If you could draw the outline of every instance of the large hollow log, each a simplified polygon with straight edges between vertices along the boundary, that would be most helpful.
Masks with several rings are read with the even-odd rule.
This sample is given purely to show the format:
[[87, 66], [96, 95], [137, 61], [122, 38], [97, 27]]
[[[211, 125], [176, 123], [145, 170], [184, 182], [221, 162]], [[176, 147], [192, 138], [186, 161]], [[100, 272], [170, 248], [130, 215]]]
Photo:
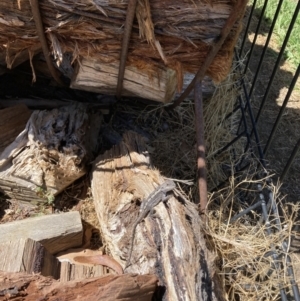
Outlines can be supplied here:
[[97, 277], [79, 281], [72, 281], [62, 283], [50, 278], [39, 275], [29, 275], [22, 273], [6, 273], [0, 271], [0, 300], [11, 300], [34, 301], [40, 300], [55, 301], [59, 300], [64, 301], [74, 300], [87, 301], [138, 301], [138, 300], [151, 301], [154, 292], [157, 286], [157, 278], [153, 275], [134, 275], [130, 274], [118, 276], [111, 275], [103, 277]]
[[25, 128], [12, 143], [7, 146], [0, 154], [0, 190], [9, 196], [18, 200], [30, 202], [34, 204], [41, 202], [46, 202], [51, 203], [54, 197], [73, 182], [85, 174], [87, 170], [87, 166], [93, 158], [94, 153], [97, 148], [97, 138], [101, 125], [102, 117], [100, 113], [97, 114], [89, 112], [88, 107], [82, 104], [76, 103], [72, 105], [49, 111], [34, 111], [31, 116]]
[[[182, 300], [225, 300], [222, 295], [222, 287], [218, 281], [213, 266], [213, 257], [206, 247], [205, 241], [201, 231], [201, 221], [196, 206], [187, 200], [183, 195], [179, 196], [178, 191], [167, 202], [158, 204], [154, 209], [154, 213], [148, 215], [136, 228], [132, 254], [129, 266], [124, 271], [143, 274], [150, 273], [155, 273], [160, 281], [160, 285], [165, 286], [166, 291], [162, 299], [171, 301]], [[142, 137], [132, 132], [126, 132], [121, 143], [97, 158], [94, 165], [92, 175], [92, 191], [96, 209], [98, 216], [103, 240], [107, 246], [108, 252], [125, 267], [129, 254], [132, 237], [133, 226], [138, 215], [140, 202], [144, 199], [160, 184], [165, 181], [158, 171], [152, 168], [150, 162], [145, 143]]]

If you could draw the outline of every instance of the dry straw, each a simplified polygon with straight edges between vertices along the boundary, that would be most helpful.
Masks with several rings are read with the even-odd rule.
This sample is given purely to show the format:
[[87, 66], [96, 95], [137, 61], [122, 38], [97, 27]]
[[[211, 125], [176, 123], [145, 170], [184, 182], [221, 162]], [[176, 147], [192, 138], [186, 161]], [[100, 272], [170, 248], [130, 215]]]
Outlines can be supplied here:
[[[158, 66], [167, 66], [179, 73], [186, 72], [196, 72], [205, 59], [210, 48], [210, 44], [218, 37], [228, 17], [235, 2], [234, 0], [208, 0], [204, 1], [158, 0], [139, 0], [136, 13], [138, 23], [134, 23], [130, 44], [127, 64], [155, 72]], [[95, 59], [99, 62], [108, 63], [119, 60], [122, 37], [128, 1], [107, 0], [83, 0], [77, 1], [74, 7], [74, 0], [40, 0], [39, 4], [43, 23], [47, 37], [54, 53], [72, 54], [72, 62], [83, 57]], [[0, 65], [14, 66], [20, 61], [29, 59], [29, 53], [39, 53], [41, 49], [31, 11], [30, 2], [26, 0], [13, 1], [3, 0], [0, 3]], [[214, 80], [219, 81], [225, 78], [230, 69], [234, 45], [238, 36], [241, 24], [237, 24], [225, 42], [209, 69], [208, 73]], [[182, 79], [182, 74], [178, 74], [178, 79]], [[182, 83], [178, 83], [179, 88]]]
[[[260, 210], [254, 211], [242, 217], [233, 223], [229, 223], [230, 219], [258, 200], [258, 184], [266, 190], [266, 179], [257, 180], [257, 160], [244, 151], [246, 140], [242, 139], [218, 156], [215, 154], [236, 136], [237, 128], [241, 117], [238, 112], [225, 120], [225, 116], [231, 112], [235, 105], [238, 93], [236, 82], [239, 77], [237, 69], [233, 69], [227, 80], [217, 86], [212, 96], [204, 101], [205, 132], [208, 168], [208, 185], [210, 189], [222, 182], [230, 175], [234, 163], [245, 157], [250, 164], [248, 169], [236, 177], [230, 177], [227, 185], [210, 195], [210, 200], [208, 208], [209, 222], [206, 232], [210, 249], [216, 253], [216, 269], [223, 281], [228, 300], [280, 300], [280, 288], [290, 289], [289, 278], [286, 272], [286, 255], [281, 248], [283, 240], [289, 242], [292, 235], [292, 227], [295, 223], [298, 207], [294, 205], [284, 205], [278, 192], [279, 186], [269, 187], [272, 191], [281, 215], [279, 232], [272, 225], [271, 230], [272, 234], [268, 235]], [[167, 112], [156, 106], [150, 106], [142, 111], [123, 105], [122, 111], [134, 116], [141, 129], [151, 138], [149, 147], [154, 166], [159, 169], [163, 175], [174, 178], [195, 180], [196, 170], [195, 120], [193, 102], [186, 100], [181, 106], [172, 111]], [[185, 189], [191, 200], [197, 198], [197, 188], [193, 186]], [[275, 251], [278, 256], [277, 267], [275, 266], [271, 251]], [[275, 218], [269, 211], [269, 220], [274, 224]], [[248, 190], [247, 203], [242, 197]]]

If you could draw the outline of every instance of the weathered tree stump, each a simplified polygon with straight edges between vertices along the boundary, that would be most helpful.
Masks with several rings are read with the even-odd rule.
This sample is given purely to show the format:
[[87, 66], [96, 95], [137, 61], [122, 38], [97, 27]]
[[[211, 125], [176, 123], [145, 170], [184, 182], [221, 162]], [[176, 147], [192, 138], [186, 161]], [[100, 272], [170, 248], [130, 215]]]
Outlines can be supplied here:
[[[214, 275], [213, 256], [209, 253], [203, 236], [201, 232], [201, 220], [196, 206], [181, 195], [175, 193], [167, 202], [158, 204], [154, 209], [155, 214], [150, 214], [137, 226], [136, 230], [131, 259], [131, 265], [124, 271], [143, 274], [155, 273], [159, 279], [159, 283], [167, 288], [162, 300], [225, 300], [222, 295], [222, 286]], [[132, 229], [138, 215], [140, 202], [145, 198], [160, 184], [164, 181], [158, 170], [151, 167], [149, 158], [145, 143], [142, 137], [132, 132], [128, 132], [124, 134], [122, 142], [96, 159], [94, 165], [92, 175], [92, 192], [100, 224], [103, 241], [107, 245], [107, 249], [114, 259], [119, 261], [124, 267], [129, 254], [132, 236]]]
[[97, 147], [97, 140], [102, 118], [100, 114], [90, 114], [86, 105], [80, 104], [73, 105], [47, 111], [34, 111], [31, 116], [23, 132], [9, 145], [4, 150], [0, 155], [0, 190], [10, 196], [21, 201], [27, 201], [34, 204], [38, 202], [44, 201], [52, 202], [54, 196], [61, 192], [65, 188], [77, 179], [84, 175], [87, 171], [86, 167], [90, 162]]

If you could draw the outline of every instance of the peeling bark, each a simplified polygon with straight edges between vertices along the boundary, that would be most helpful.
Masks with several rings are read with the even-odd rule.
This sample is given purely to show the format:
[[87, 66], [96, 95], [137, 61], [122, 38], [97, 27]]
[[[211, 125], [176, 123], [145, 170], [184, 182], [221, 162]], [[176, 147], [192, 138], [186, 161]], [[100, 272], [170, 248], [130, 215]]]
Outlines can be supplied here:
[[[155, 273], [159, 279], [160, 284], [166, 288], [163, 299], [172, 301], [181, 300], [224, 300], [221, 284], [216, 277], [213, 262], [214, 257], [208, 250], [203, 236], [201, 232], [201, 220], [196, 206], [190, 202], [182, 195], [175, 191], [173, 196], [166, 203], [161, 203], [137, 226], [135, 236], [131, 260], [131, 264], [124, 272], [145, 274], [150, 273]], [[138, 215], [140, 202], [145, 198], [160, 184], [164, 181], [158, 170], [152, 168], [145, 143], [142, 137], [132, 132], [126, 132], [121, 143], [97, 158], [94, 164], [92, 175], [92, 191], [103, 239], [114, 259], [119, 261], [124, 267], [127, 259], [132, 237], [132, 228]]]

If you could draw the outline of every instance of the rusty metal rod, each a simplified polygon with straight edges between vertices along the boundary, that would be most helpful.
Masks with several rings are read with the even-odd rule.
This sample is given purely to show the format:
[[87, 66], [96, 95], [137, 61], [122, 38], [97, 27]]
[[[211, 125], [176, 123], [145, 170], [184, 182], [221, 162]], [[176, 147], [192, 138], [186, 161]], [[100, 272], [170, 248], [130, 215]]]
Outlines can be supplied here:
[[48, 45], [43, 24], [39, 7], [39, 3], [38, 0], [30, 0], [30, 2], [33, 18], [35, 23], [38, 36], [41, 43], [43, 53], [49, 70], [52, 76], [59, 85], [64, 86], [66, 86], [65, 85], [60, 78], [58, 72], [54, 67], [52, 63], [50, 55], [51, 55]]
[[166, 107], [166, 109], [173, 109], [179, 105], [190, 93], [193, 89], [197, 81], [202, 81], [208, 68], [223, 44], [235, 23], [240, 16], [244, 9], [248, 1], [249, 0], [237, 0], [228, 19], [227, 20], [220, 34], [218, 41], [213, 45], [212, 45], [210, 50], [205, 60], [199, 69], [197, 73], [192, 81], [189, 85], [176, 101], [171, 105]]
[[200, 202], [200, 213], [205, 215], [206, 211], [207, 203], [207, 184], [206, 173], [205, 150], [204, 127], [203, 105], [202, 88], [201, 82], [196, 82], [194, 90], [194, 97], [196, 130], [197, 150], [197, 176], [199, 192]]
[[[114, 24], [121, 27], [125, 23], [120, 19], [116, 19], [110, 18], [106, 16], [97, 14], [98, 13], [93, 13], [85, 11], [82, 11], [74, 8], [70, 8], [67, 6], [56, 2], [55, 5], [56, 8], [62, 11], [67, 12], [74, 15], [74, 14], [80, 16], [92, 19], [97, 20], [108, 23]], [[46, 3], [42, 3], [39, 5], [43, 8], [53, 9], [53, 4]], [[138, 26], [135, 27], [138, 29]]]
[[122, 91], [123, 86], [123, 82], [125, 70], [126, 61], [128, 53], [129, 43], [135, 14], [137, 2], [137, 0], [129, 0], [127, 9], [127, 13], [125, 23], [121, 50], [120, 61], [119, 69], [117, 86], [116, 93], [117, 98], [120, 99]]

